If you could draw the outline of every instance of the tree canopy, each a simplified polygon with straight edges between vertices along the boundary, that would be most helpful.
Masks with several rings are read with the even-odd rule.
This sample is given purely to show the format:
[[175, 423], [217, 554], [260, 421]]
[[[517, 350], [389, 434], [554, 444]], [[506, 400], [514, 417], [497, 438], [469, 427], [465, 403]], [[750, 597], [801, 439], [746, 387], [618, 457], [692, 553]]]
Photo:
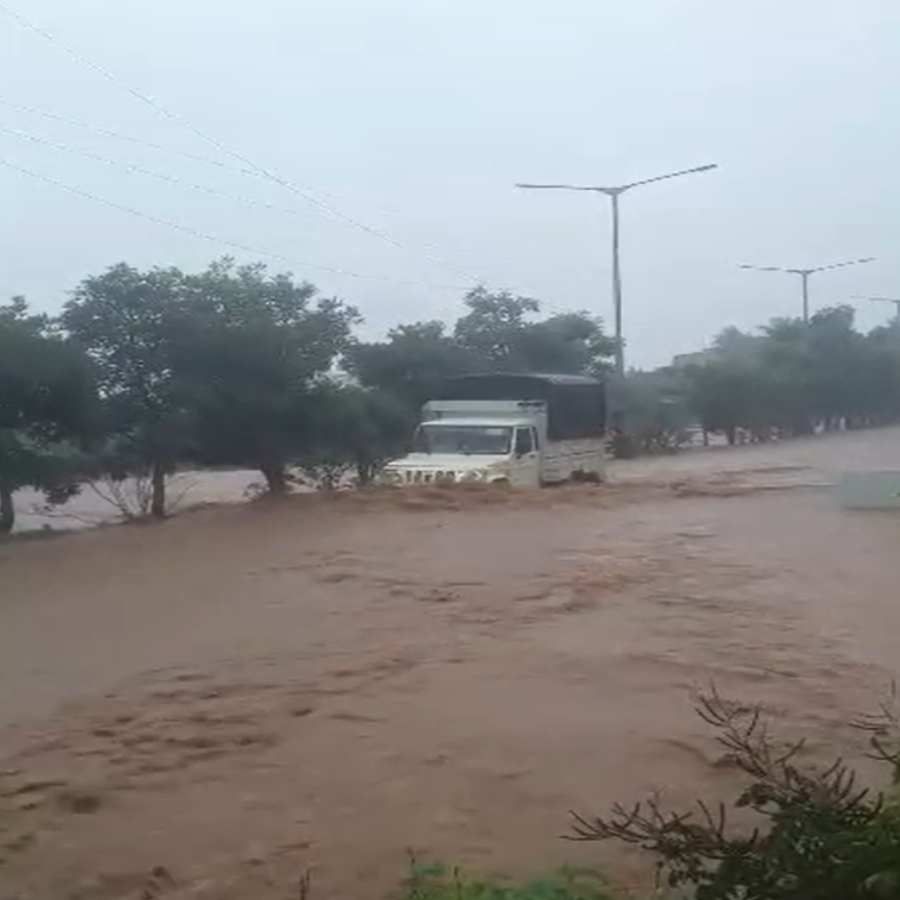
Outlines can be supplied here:
[[194, 416], [198, 458], [209, 463], [247, 465], [260, 469], [271, 492], [284, 493], [288, 463], [295, 463], [315, 442], [313, 404], [319, 397], [314, 390], [317, 380], [327, 375], [349, 343], [352, 325], [359, 319], [355, 310], [335, 298], [315, 300], [316, 289], [307, 282], [296, 284], [288, 274], [269, 275], [264, 265], [237, 266], [228, 259], [213, 263], [205, 272], [186, 278], [182, 320], [175, 341], [175, 364], [180, 386], [189, 398]]
[[362, 384], [394, 393], [416, 409], [432, 395], [445, 378], [459, 374], [494, 371], [598, 374], [608, 370], [615, 345], [603, 332], [602, 321], [585, 313], [568, 313], [535, 320], [541, 309], [538, 301], [504, 292], [492, 293], [477, 287], [464, 297], [466, 312], [455, 324], [451, 335], [442, 323], [433, 321], [402, 325], [390, 331], [385, 341], [355, 344], [347, 354], [347, 366]]
[[25, 299], [18, 297], [0, 308], [0, 534], [12, 530], [16, 518], [12, 492], [27, 485], [46, 492], [51, 499], [62, 499], [76, 489], [72, 480], [74, 452], [71, 442], [84, 439], [91, 429], [96, 410], [95, 384], [90, 364], [80, 349], [53, 329], [48, 317], [30, 314]]
[[703, 362], [689, 366], [685, 371], [689, 406], [694, 410], [702, 426], [709, 431], [722, 431], [732, 443], [739, 428], [763, 440], [777, 433], [782, 436], [808, 434], [815, 430], [882, 424], [896, 420], [900, 409], [900, 332], [896, 325], [878, 329], [865, 336], [854, 328], [854, 310], [847, 305], [819, 310], [806, 324], [801, 319], [775, 319], [761, 329], [759, 335], [748, 335], [731, 328], [721, 333]]
[[[314, 285], [260, 265], [240, 265], [224, 257], [196, 274], [161, 266], [143, 271], [122, 262], [79, 283], [58, 319], [32, 314], [21, 297], [0, 308], [0, 531], [13, 528], [13, 491], [28, 484], [62, 500], [81, 478], [137, 476], [152, 485], [151, 511], [158, 516], [166, 514], [166, 478], [179, 464], [257, 467], [272, 493], [286, 492], [294, 468], [334, 485], [354, 471], [358, 482], [367, 483], [385, 460], [402, 452], [422, 403], [434, 395], [447, 377], [478, 372], [541, 372], [606, 375], [616, 348], [599, 319], [583, 311], [545, 315], [537, 299], [479, 287], [464, 294], [462, 315], [454, 322], [426, 321], [398, 324], [381, 340], [360, 341], [352, 334], [361, 317], [339, 298], [320, 297]], [[625, 434], [617, 427], [616, 438], [636, 452], [675, 448], [693, 424], [732, 441], [809, 434], [816, 430], [877, 425], [900, 420], [900, 321], [863, 333], [856, 329], [852, 307], [822, 308], [807, 322], [777, 318], [751, 334], [727, 327], [706, 352], [691, 355], [691, 363], [629, 376], [616, 390], [622, 397]]]
[[179, 388], [173, 355], [183, 300], [184, 275], [177, 269], [154, 268], [144, 273], [122, 262], [98, 276], [88, 277], [76, 288], [60, 319], [61, 326], [83, 347], [93, 362], [103, 403], [107, 448], [101, 459], [115, 471], [123, 459], [149, 470], [153, 486], [152, 513], [159, 518], [165, 513], [165, 474], [173, 470], [188, 441], [186, 421], [189, 412]]

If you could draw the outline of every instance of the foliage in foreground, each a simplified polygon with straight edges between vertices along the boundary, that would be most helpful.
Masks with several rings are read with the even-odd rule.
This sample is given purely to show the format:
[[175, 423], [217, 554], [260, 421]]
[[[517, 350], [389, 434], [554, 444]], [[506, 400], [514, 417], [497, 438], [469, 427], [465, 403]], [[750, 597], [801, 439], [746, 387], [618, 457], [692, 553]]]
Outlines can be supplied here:
[[512, 882], [497, 878], [474, 878], [458, 869], [449, 869], [441, 864], [421, 865], [413, 862], [403, 900], [607, 900], [610, 896], [603, 880], [595, 871], [565, 867], [544, 877], [521, 883]]
[[900, 778], [900, 753], [896, 741], [898, 722], [893, 703], [884, 704], [879, 714], [855, 723], [870, 733], [871, 756], [891, 767], [891, 788], [886, 796], [858, 787], [855, 773], [839, 759], [826, 769], [803, 767], [797, 762], [804, 741], [783, 745], [771, 737], [759, 707], [744, 706], [725, 700], [715, 690], [699, 697], [698, 715], [715, 729], [729, 760], [752, 780], [739, 795], [734, 805], [752, 812], [757, 827], [733, 828], [728, 825], [725, 804], [713, 808], [699, 800], [698, 810], [679, 812], [665, 810], [657, 796], [631, 807], [616, 805], [609, 817], [586, 818], [576, 814], [573, 839], [582, 841], [617, 840], [648, 849], [658, 858], [660, 871], [670, 888], [692, 889], [697, 900], [848, 900], [865, 897], [900, 898], [900, 803], [896, 792]]

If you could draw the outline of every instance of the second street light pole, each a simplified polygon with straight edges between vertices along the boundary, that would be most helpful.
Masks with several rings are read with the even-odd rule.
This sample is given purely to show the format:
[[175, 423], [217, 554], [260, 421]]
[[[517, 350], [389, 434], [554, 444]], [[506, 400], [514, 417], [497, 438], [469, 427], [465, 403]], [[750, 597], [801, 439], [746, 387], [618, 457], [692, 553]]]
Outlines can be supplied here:
[[807, 271], [800, 271], [802, 286], [802, 312], [804, 324], [809, 322], [809, 298], [808, 283], [811, 272]]
[[617, 374], [624, 375], [624, 348], [623, 337], [622, 292], [619, 247], [619, 193], [611, 193], [612, 231], [612, 288], [614, 311], [614, 322], [616, 341], [615, 353], [616, 369]]
[[585, 191], [605, 194], [610, 197], [612, 217], [612, 285], [616, 347], [616, 373], [623, 376], [625, 369], [623, 329], [620, 251], [619, 198], [622, 193], [635, 187], [680, 176], [708, 171], [717, 168], [716, 163], [702, 166], [675, 172], [618, 186], [587, 186], [564, 184], [545, 184], [517, 183], [516, 187], [524, 189], [539, 189]]
[[875, 257], [868, 257], [829, 265], [811, 268], [786, 268], [767, 266], [759, 266], [743, 264], [739, 268], [758, 271], [777, 272], [799, 275], [801, 279], [802, 291], [802, 315], [804, 324], [809, 322], [809, 292], [808, 287], [809, 277], [813, 274], [824, 271], [874, 261]]

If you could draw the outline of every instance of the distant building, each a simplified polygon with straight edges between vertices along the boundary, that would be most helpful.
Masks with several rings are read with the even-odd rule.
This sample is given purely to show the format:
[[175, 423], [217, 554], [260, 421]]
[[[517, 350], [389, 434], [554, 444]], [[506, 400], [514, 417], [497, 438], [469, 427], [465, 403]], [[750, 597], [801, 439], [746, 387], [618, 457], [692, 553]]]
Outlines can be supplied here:
[[718, 350], [712, 349], [705, 350], [675, 355], [672, 360], [671, 368], [678, 370], [692, 366], [703, 365], [716, 359], [719, 354]]

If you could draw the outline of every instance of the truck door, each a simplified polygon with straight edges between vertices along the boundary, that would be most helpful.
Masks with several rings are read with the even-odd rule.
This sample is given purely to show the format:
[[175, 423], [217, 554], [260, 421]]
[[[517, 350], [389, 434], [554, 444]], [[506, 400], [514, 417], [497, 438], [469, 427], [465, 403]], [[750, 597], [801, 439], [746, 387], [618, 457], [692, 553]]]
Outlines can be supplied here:
[[510, 473], [510, 481], [513, 486], [520, 487], [531, 487], [538, 486], [540, 482], [540, 464], [535, 429], [531, 427], [516, 427], [514, 441], [514, 450]]

